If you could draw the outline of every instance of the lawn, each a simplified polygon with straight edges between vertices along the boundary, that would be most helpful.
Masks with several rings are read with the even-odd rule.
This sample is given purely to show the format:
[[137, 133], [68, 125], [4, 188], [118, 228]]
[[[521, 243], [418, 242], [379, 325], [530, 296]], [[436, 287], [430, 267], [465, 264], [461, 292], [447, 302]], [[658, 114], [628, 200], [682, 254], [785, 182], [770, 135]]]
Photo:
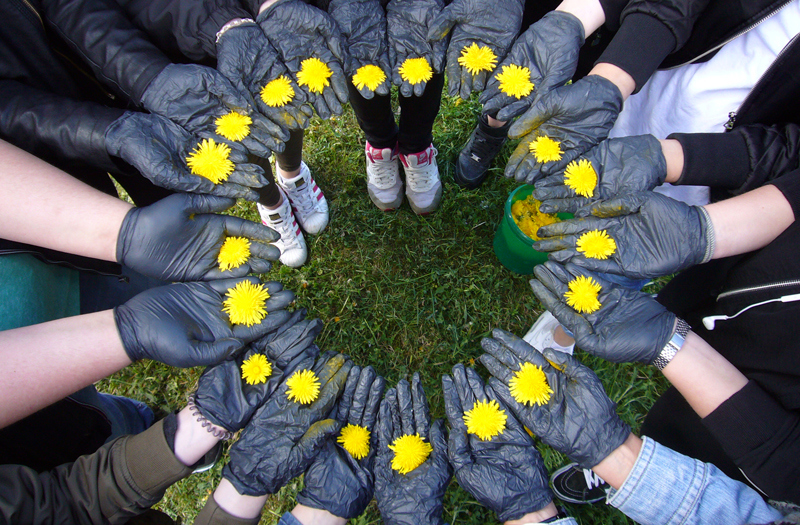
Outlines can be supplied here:
[[[503, 176], [503, 168], [514, 144], [507, 144], [492, 168], [486, 183], [475, 191], [461, 190], [453, 181], [454, 161], [474, 126], [480, 106], [474, 97], [467, 103], [445, 97], [433, 131], [444, 192], [440, 210], [426, 217], [417, 217], [406, 202], [398, 212], [383, 213], [374, 206], [367, 195], [364, 162], [364, 140], [350, 108], [330, 121], [313, 120], [306, 134], [304, 158], [330, 203], [331, 223], [321, 235], [307, 239], [310, 252], [308, 264], [297, 270], [277, 264], [263, 279], [279, 281], [297, 294], [296, 305], [308, 308], [309, 317], [320, 317], [326, 325], [317, 342], [321, 348], [349, 354], [357, 364], [371, 364], [392, 384], [418, 370], [422, 376], [434, 418], [444, 416], [440, 377], [458, 363], [473, 365], [484, 378], [488, 373], [476, 360], [481, 353], [480, 340], [496, 326], [522, 335], [544, 310], [529, 288], [528, 277], [514, 274], [499, 264], [491, 244], [507, 196], [517, 184]], [[98, 384], [99, 390], [142, 399], [163, 413], [182, 408], [202, 369], [175, 369], [148, 360], [131, 366]], [[664, 378], [651, 367], [612, 364], [579, 351], [580, 359], [596, 371], [625, 421], [637, 431], [647, 410], [666, 386]], [[207, 473], [195, 475], [173, 486], [157, 508], [190, 523], [220, 479], [221, 464]], [[496, 518], [459, 487], [454, 479], [445, 498], [445, 520], [450, 523], [469, 524], [496, 523]], [[623, 514], [607, 506], [566, 506], [567, 511], [584, 524], [632, 523]], [[269, 500], [261, 523], [272, 524], [294, 505], [294, 496], [302, 487], [302, 478], [295, 479]], [[550, 471], [564, 464], [567, 459], [541, 443], [537, 443]], [[253, 220], [259, 220], [255, 205], [241, 200], [230, 213]], [[363, 524], [381, 523], [374, 500], [364, 514], [350, 523]]]

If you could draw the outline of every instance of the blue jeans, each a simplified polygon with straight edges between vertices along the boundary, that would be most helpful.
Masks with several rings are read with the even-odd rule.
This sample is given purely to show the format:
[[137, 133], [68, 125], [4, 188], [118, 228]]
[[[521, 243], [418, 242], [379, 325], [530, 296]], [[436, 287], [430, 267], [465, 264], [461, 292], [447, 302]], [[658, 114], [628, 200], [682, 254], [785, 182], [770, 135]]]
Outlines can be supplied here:
[[138, 434], [151, 426], [154, 420], [154, 412], [143, 402], [124, 397], [97, 392], [94, 386], [90, 385], [71, 395], [71, 398], [83, 404], [94, 407], [101, 411], [108, 420], [111, 426], [111, 433], [106, 440], [107, 442], [124, 435]]

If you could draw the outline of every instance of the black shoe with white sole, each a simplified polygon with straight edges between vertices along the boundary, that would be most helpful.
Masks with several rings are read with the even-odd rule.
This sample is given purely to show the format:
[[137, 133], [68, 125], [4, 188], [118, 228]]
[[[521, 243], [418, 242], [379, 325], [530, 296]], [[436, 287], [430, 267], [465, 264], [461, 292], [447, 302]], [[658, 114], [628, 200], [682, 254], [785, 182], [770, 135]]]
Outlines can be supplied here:
[[609, 487], [606, 482], [591, 470], [580, 468], [577, 463], [572, 463], [559, 469], [552, 474], [551, 481], [554, 493], [561, 501], [578, 504], [589, 504], [599, 502], [606, 498], [606, 491]]

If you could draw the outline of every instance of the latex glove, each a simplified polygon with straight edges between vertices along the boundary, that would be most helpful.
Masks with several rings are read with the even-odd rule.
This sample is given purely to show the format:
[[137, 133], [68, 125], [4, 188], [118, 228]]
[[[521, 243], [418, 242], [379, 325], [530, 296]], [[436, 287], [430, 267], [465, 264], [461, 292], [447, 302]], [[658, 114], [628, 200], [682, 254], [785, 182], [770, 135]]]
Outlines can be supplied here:
[[487, 83], [486, 89], [480, 98], [484, 113], [497, 114], [496, 118], [502, 121], [508, 121], [521, 114], [553, 89], [562, 86], [574, 76], [577, 67], [579, 51], [584, 42], [585, 37], [582, 23], [573, 15], [560, 11], [551, 11], [531, 26], [516, 39], [509, 54], [495, 70], [495, 74], [502, 71], [502, 66], [515, 65], [529, 68], [534, 88], [531, 94], [520, 99], [504, 94], [499, 88], [499, 82], [494, 75]]
[[[411, 386], [406, 380], [401, 380], [395, 388], [388, 390], [380, 408], [377, 435], [377, 452], [375, 464], [375, 496], [383, 522], [387, 525], [443, 525], [443, 497], [453, 473], [447, 459], [447, 444], [443, 421], [438, 419], [431, 425], [427, 400], [419, 380], [419, 373], [414, 373]], [[396, 439], [404, 435], [418, 434], [433, 446], [433, 450], [427, 460], [414, 470], [405, 475], [393, 470], [391, 464], [394, 454], [388, 447]]]
[[340, 430], [341, 424], [332, 419], [327, 419], [345, 384], [352, 362], [341, 354], [334, 355], [329, 352], [320, 357], [316, 364], [310, 359], [304, 359], [298, 367], [299, 371], [312, 369], [319, 379], [320, 389], [318, 399], [306, 405], [287, 399], [288, 387], [285, 380], [274, 395], [256, 412], [236, 443], [229, 450], [230, 462], [223, 468], [223, 477], [229, 480], [240, 494], [254, 496], [273, 494], [290, 480], [303, 472], [325, 446], [326, 442]]
[[483, 91], [488, 78], [494, 71], [481, 71], [475, 76], [459, 64], [458, 60], [464, 48], [474, 43], [481, 47], [486, 46], [492, 49], [497, 57], [497, 63], [502, 63], [519, 33], [525, 4], [525, 0], [454, 0], [434, 19], [429, 28], [427, 37], [431, 41], [439, 41], [452, 31], [447, 53], [447, 64], [448, 92], [451, 97], [459, 96], [466, 100], [472, 91]]
[[[283, 314], [289, 319], [274, 332], [252, 343], [249, 349], [235, 358], [206, 369], [200, 377], [195, 395], [195, 404], [202, 414], [214, 424], [232, 432], [236, 432], [245, 426], [258, 408], [271, 397], [285, 378], [291, 375], [304, 360], [315, 360], [319, 354], [319, 348], [313, 344], [314, 339], [322, 330], [324, 323], [319, 319], [304, 322], [305, 308], [292, 313], [282, 311], [275, 314]], [[249, 384], [242, 378], [242, 363], [256, 354], [263, 354], [272, 366], [272, 373], [263, 383]]]
[[[230, 357], [247, 343], [264, 335], [286, 320], [284, 316], [267, 315], [260, 323], [249, 327], [244, 325], [231, 326], [228, 315], [222, 311], [224, 298], [228, 289], [245, 280], [258, 284], [259, 280], [255, 278], [217, 280], [209, 283], [180, 283], [151, 289], [139, 294], [114, 310], [115, 321], [125, 350], [131, 360], [152, 359], [175, 367], [188, 367], [214, 364]], [[283, 309], [295, 299], [291, 291], [282, 291], [281, 283], [265, 282], [270, 296], [265, 305], [268, 313]]]
[[386, 381], [370, 366], [363, 369], [355, 365], [349, 373], [343, 394], [338, 404], [335, 419], [343, 425], [356, 425], [366, 428], [370, 433], [369, 453], [364, 458], [356, 459], [332, 437], [305, 473], [305, 486], [297, 497], [298, 503], [310, 507], [327, 511], [340, 518], [351, 519], [361, 515], [373, 497], [374, 487], [373, 467], [375, 454], [375, 426], [379, 408]]
[[[639, 362], [650, 365], [673, 335], [677, 316], [668, 311], [649, 294], [618, 286], [606, 281], [599, 276], [573, 265], [565, 266], [549, 261], [535, 267], [534, 272], [537, 279], [529, 281], [536, 296], [562, 325], [574, 334], [577, 346], [588, 352], [613, 362]], [[578, 275], [591, 276], [603, 287], [598, 297], [602, 307], [594, 313], [581, 315], [566, 304], [564, 294], [568, 288], [568, 282]]]
[[[702, 207], [689, 205], [654, 192], [638, 192], [595, 203], [581, 213], [590, 212], [593, 216], [564, 221], [540, 228], [539, 235], [543, 240], [533, 244], [535, 250], [554, 252], [549, 257], [559, 262], [569, 261], [580, 267], [599, 272], [619, 274], [634, 279], [646, 279], [669, 275], [692, 266], [706, 262], [713, 256], [713, 247], [708, 244], [709, 231], [713, 232], [713, 227]], [[583, 232], [603, 229], [616, 242], [616, 251], [607, 259], [586, 258], [576, 247], [577, 240]]]
[[109, 155], [120, 158], [133, 166], [145, 177], [158, 186], [177, 191], [217, 195], [221, 197], [243, 198], [253, 201], [257, 200], [258, 194], [251, 188], [259, 188], [268, 184], [262, 168], [254, 164], [247, 164], [247, 156], [241, 151], [232, 149], [229, 157], [235, 164], [235, 169], [224, 183], [215, 185], [211, 180], [191, 173], [187, 165], [186, 159], [201, 140], [169, 120], [158, 115], [135, 112], [126, 112], [106, 129], [105, 144]]
[[630, 193], [649, 191], [664, 183], [666, 176], [666, 161], [663, 154], [660, 142], [653, 135], [642, 135], [607, 139], [581, 156], [589, 161], [597, 174], [598, 181], [591, 198], [579, 196], [570, 188], [565, 185], [563, 172], [558, 172], [538, 180], [533, 196], [543, 203], [539, 210], [545, 213], [555, 213], [562, 212], [575, 213], [578, 209], [598, 200], [607, 199]]
[[[250, 272], [265, 273], [270, 269], [270, 262], [279, 259], [280, 250], [269, 244], [279, 239], [279, 233], [261, 224], [232, 216], [218, 214], [235, 205], [235, 200], [205, 195], [173, 194], [149, 206], [131, 209], [123, 220], [117, 240], [116, 256], [118, 262], [148, 276], [165, 281], [195, 281], [245, 276]], [[227, 238], [233, 236], [243, 237], [250, 240], [250, 256], [247, 262], [239, 267], [225, 271], [220, 270], [218, 260], [220, 249]]]
[[[548, 483], [549, 478], [542, 458], [529, 435], [491, 388], [486, 387], [474, 369], [458, 364], [452, 368], [453, 378], [445, 374], [442, 379], [445, 408], [450, 427], [448, 455], [458, 483], [484, 506], [494, 511], [501, 522], [520, 519], [523, 515], [542, 509], [552, 501], [552, 495]], [[472, 409], [476, 402], [495, 400], [507, 416], [506, 427], [503, 432], [487, 441], [483, 441], [473, 434], [468, 434], [464, 418], [464, 412]]]
[[[523, 138], [510, 157], [504, 175], [530, 184], [542, 177], [565, 169], [568, 163], [598, 144], [607, 137], [622, 108], [623, 99], [620, 91], [612, 82], [598, 75], [589, 75], [572, 84], [556, 88], [545, 95], [513, 124], [509, 130], [509, 138]], [[530, 143], [542, 134], [558, 142], [563, 153], [560, 161], [538, 163], [529, 149]]]
[[[493, 338], [484, 338], [480, 344], [487, 353], [480, 357], [493, 376], [488, 383], [492, 389], [518, 417], [521, 422], [545, 443], [577, 462], [583, 468], [593, 468], [625, 441], [631, 432], [630, 427], [620, 419], [616, 412], [616, 404], [609, 399], [596, 375], [571, 355], [546, 348], [543, 355], [524, 341], [507, 332], [495, 329], [492, 334]], [[530, 362], [541, 367], [553, 392], [545, 405], [522, 405], [515, 400], [509, 390], [508, 383], [521, 362]], [[563, 371], [558, 371], [551, 362]]]
[[330, 68], [332, 75], [329, 79], [330, 85], [323, 88], [322, 93], [315, 93], [306, 86], [300, 87], [321, 118], [328, 119], [333, 114], [340, 115], [343, 111], [342, 104], [348, 100], [347, 79], [342, 68], [346, 56], [342, 37], [335, 23], [327, 13], [300, 0], [279, 0], [259, 13], [257, 20], [269, 40], [277, 50], [283, 62], [299, 82], [297, 74], [300, 70], [302, 61], [312, 57], [320, 59]]
[[401, 95], [405, 97], [421, 96], [428, 82], [420, 82], [414, 85], [402, 79], [399, 69], [407, 59], [425, 58], [435, 73], [442, 73], [444, 66], [447, 47], [447, 39], [443, 39], [437, 42], [429, 43], [427, 36], [428, 30], [435, 17], [442, 11], [445, 3], [441, 0], [391, 0], [387, 7], [388, 38], [389, 46], [389, 60], [392, 67], [392, 82], [400, 88]]
[[345, 70], [351, 82], [358, 69], [366, 65], [374, 65], [380, 67], [387, 78], [373, 91], [366, 86], [357, 89], [365, 99], [371, 99], [375, 93], [384, 96], [389, 94], [391, 87], [392, 69], [390, 65], [386, 40], [387, 28], [386, 16], [380, 0], [331, 0], [327, 11], [337, 24], [345, 40], [348, 53], [348, 58], [345, 65]]
[[268, 126], [265, 130], [281, 143], [271, 148], [275, 151], [283, 151], [283, 144], [289, 137], [287, 130], [303, 129], [308, 126], [309, 118], [314, 114], [312, 109], [307, 103], [307, 96], [292, 79], [292, 87], [295, 94], [292, 100], [282, 107], [271, 107], [264, 103], [260, 95], [262, 88], [271, 81], [281, 76], [291, 77], [290, 73], [279, 57], [277, 51], [257, 24], [245, 24], [230, 29], [221, 35], [217, 43], [217, 69], [237, 87], [241, 92], [250, 94], [258, 111], [266, 117]]

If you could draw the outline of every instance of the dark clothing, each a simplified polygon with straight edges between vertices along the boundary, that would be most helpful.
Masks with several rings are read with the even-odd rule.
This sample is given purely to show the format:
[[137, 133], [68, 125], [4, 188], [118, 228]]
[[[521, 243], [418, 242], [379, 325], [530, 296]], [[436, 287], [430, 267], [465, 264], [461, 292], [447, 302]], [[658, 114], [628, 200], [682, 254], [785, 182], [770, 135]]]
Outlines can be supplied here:
[[290, 172], [301, 169], [302, 151], [304, 135], [304, 130], [300, 129], [298, 130], [291, 130], [289, 139], [285, 144], [285, 148], [283, 152], [275, 153], [277, 164], [284, 172]]

